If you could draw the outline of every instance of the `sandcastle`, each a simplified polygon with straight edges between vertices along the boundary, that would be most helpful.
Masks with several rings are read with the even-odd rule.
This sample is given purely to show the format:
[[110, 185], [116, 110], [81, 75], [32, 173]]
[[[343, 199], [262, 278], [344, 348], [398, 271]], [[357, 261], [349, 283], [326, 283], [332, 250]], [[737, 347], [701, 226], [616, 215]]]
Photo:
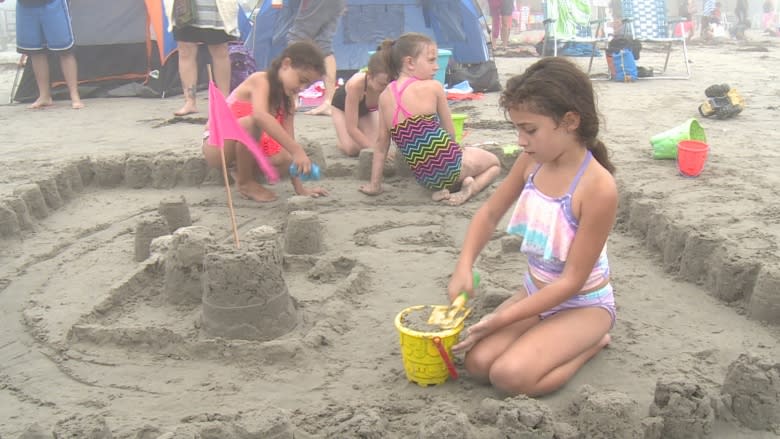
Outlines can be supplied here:
[[[201, 182], [211, 177], [192, 160], [158, 158], [144, 161], [132, 156], [133, 172], [128, 180], [128, 159], [72, 164], [81, 186], [66, 171], [20, 191], [0, 202], [0, 233], [12, 239], [27, 235], [46, 218], [68, 209], [68, 201], [99, 184], [113, 185], [130, 193], [175, 184], [183, 195], [158, 192], [120, 224], [104, 225], [106, 240], [73, 245], [79, 252], [104, 246], [123, 249], [110, 255], [129, 262], [107, 293], [77, 305], [86, 313], [73, 322], [52, 320], [44, 311], [68, 301], [58, 291], [37, 295], [24, 316], [31, 333], [68, 355], [61, 368], [84, 382], [102, 384], [117, 370], [116, 353], [125, 354], [125, 364], [147, 376], [130, 391], [149, 396], [162, 391], [173, 393], [203, 386], [205, 399], [227, 394], [240, 400], [240, 392], [275, 386], [311, 392], [344, 387], [358, 395], [371, 386], [388, 395], [373, 402], [343, 400], [316, 408], [330, 411], [328, 416], [273, 411], [271, 406], [238, 415], [197, 413], [182, 418], [180, 425], [137, 426], [136, 432], [154, 438], [181, 433], [241, 437], [242, 428], [268, 438], [277, 430], [292, 434], [297, 424], [333, 437], [348, 437], [356, 430], [379, 437], [389, 430], [428, 437], [444, 436], [455, 426], [458, 437], [484, 437], [496, 432], [543, 432], [549, 437], [707, 437], [716, 421], [728, 420], [741, 428], [776, 429], [777, 403], [770, 399], [775, 370], [771, 360], [740, 359], [728, 371], [722, 387], [690, 378], [666, 378], [666, 370], [646, 372], [659, 378], [655, 386], [643, 386], [640, 392], [652, 397], [652, 405], [640, 404], [621, 392], [591, 389], [570, 417], [552, 412], [544, 402], [522, 398], [488, 399], [475, 411], [451, 403], [452, 396], [410, 396], [404, 383], [396, 341], [383, 338], [392, 332], [380, 311], [394, 314], [406, 302], [419, 300], [420, 287], [384, 270], [367, 270], [360, 262], [370, 254], [390, 255], [392, 270], [410, 268], [421, 259], [449, 263], [457, 242], [449, 214], [407, 201], [390, 207], [361, 206], [368, 221], [351, 229], [332, 226], [344, 217], [344, 202], [336, 197], [321, 199], [293, 196], [270, 207], [242, 204], [241, 249], [232, 246], [221, 185], [205, 196], [180, 185], [188, 165]], [[709, 270], [695, 262], [695, 255], [717, 247], [717, 241], [692, 237], [692, 232], [682, 229], [677, 248], [667, 241], [673, 232], [668, 220], [660, 230], [672, 258], [686, 259], [683, 272], [694, 281], [725, 283], [701, 274]], [[518, 239], [498, 233], [484, 257], [486, 277], [496, 276], [516, 265]], [[86, 431], [94, 425], [107, 432], [118, 425], [127, 432], [129, 423], [96, 416], [71, 418], [55, 427], [57, 434]], [[636, 202], [623, 208], [626, 227], [656, 226]], [[496, 305], [507, 292], [510, 281], [494, 282], [481, 300]], [[53, 282], [63, 282], [69, 254], [52, 254]], [[247, 424], [247, 413], [274, 425], [255, 428]], [[471, 395], [475, 385], [464, 379], [454, 391]], [[63, 205], [55, 208], [58, 198], [44, 195], [53, 188], [54, 180]], [[349, 253], [334, 244], [337, 240], [355, 242]], [[426, 421], [405, 425], [411, 410]], [[187, 368], [188, 381], [180, 385], [175, 374]], [[744, 293], [751, 278], [734, 279]], [[443, 290], [444, 277], [426, 286]], [[760, 399], [744, 399], [758, 388]], [[173, 371], [160, 370], [160, 358]], [[62, 340], [54, 329], [66, 328]], [[738, 275], [739, 261], [732, 261]]]

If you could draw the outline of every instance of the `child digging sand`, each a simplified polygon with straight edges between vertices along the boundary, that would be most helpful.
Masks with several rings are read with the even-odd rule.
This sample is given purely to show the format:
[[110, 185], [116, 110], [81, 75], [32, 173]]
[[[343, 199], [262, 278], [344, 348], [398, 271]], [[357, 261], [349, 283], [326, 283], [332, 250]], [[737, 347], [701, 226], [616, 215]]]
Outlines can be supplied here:
[[500, 173], [499, 159], [490, 152], [475, 147], [462, 147], [454, 141], [454, 128], [443, 85], [432, 78], [438, 69], [438, 51], [435, 42], [425, 35], [416, 33], [406, 33], [392, 43], [390, 50], [381, 50], [390, 74], [394, 79], [379, 97], [380, 117], [379, 135], [373, 157], [371, 182], [360, 187], [360, 191], [369, 195], [376, 195], [382, 192], [382, 175], [385, 158], [392, 138], [419, 183], [429, 189], [434, 190], [433, 199], [452, 205], [462, 204], [489, 185]]
[[615, 221], [618, 195], [606, 146], [598, 139], [599, 123], [592, 85], [587, 75], [568, 59], [549, 57], [536, 62], [523, 73], [510, 79], [500, 99], [500, 104], [518, 131], [518, 144], [524, 149], [505, 179], [475, 215], [468, 229], [458, 261], [448, 287], [449, 298], [453, 299], [463, 291], [472, 292], [472, 267], [479, 254], [494, 233], [499, 221], [515, 203], [506, 232], [524, 238], [519, 251], [527, 256], [527, 268], [522, 288], [479, 322], [467, 328], [460, 342], [452, 347], [453, 353], [466, 353], [464, 365], [473, 378], [490, 383], [503, 394], [538, 396], [553, 392], [560, 388], [588, 361], [610, 342], [609, 332], [615, 322], [616, 312], [606, 248], [607, 239]]
[[338, 137], [338, 148], [348, 156], [357, 156], [362, 149], [373, 147], [376, 141], [379, 125], [378, 102], [379, 96], [385, 89], [388, 83], [387, 67], [382, 56], [382, 50], [389, 50], [390, 41], [386, 40], [370, 58], [366, 70], [355, 73], [343, 86], [336, 90], [331, 103], [331, 114]]
[[[287, 174], [291, 162], [306, 175], [311, 171], [311, 161], [300, 144], [294, 138], [295, 96], [325, 73], [324, 58], [319, 49], [310, 42], [298, 42], [290, 45], [273, 61], [267, 71], [254, 73], [236, 87], [226, 100], [232, 112], [244, 130], [259, 141], [259, 145], [272, 164], [283, 175]], [[277, 198], [276, 194], [259, 184], [255, 178], [256, 163], [253, 155], [244, 145], [236, 141], [225, 141], [224, 150], [227, 166], [235, 161], [236, 169], [235, 177], [239, 193], [246, 198], [261, 202], [273, 201]], [[221, 155], [218, 148], [210, 144], [206, 132], [202, 148], [206, 161], [210, 167], [221, 168]], [[296, 194], [317, 197], [328, 194], [324, 188], [305, 188], [299, 177], [290, 177]]]

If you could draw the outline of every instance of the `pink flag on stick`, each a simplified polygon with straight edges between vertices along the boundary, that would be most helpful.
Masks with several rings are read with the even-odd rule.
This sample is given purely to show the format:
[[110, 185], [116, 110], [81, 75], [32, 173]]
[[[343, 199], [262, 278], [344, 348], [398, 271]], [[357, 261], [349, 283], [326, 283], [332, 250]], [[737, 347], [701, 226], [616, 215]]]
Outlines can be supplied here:
[[208, 113], [209, 119], [208, 125], [209, 133], [209, 144], [223, 148], [225, 140], [235, 140], [245, 145], [254, 156], [260, 168], [263, 172], [270, 183], [275, 183], [279, 181], [279, 175], [255, 140], [243, 129], [233, 115], [229, 108], [224, 96], [216, 86], [214, 82], [210, 80], [209, 85], [209, 109]]

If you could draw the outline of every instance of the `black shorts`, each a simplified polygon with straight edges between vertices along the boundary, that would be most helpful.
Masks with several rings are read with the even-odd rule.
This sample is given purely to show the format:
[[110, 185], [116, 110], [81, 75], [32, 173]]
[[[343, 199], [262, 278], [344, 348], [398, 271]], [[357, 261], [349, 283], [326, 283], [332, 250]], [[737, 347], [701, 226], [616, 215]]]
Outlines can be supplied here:
[[197, 43], [203, 43], [209, 45], [223, 44], [234, 40], [234, 37], [221, 30], [209, 28], [200, 28], [192, 26], [181, 27], [174, 27], [173, 32], [173, 36], [176, 41]]

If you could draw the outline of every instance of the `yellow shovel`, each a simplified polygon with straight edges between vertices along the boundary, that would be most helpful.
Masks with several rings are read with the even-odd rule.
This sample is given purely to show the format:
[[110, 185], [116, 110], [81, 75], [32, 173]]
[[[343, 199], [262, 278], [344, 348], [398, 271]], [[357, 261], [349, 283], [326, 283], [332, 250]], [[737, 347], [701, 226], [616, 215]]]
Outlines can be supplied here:
[[[465, 304], [469, 297], [467, 291], [462, 291], [450, 306], [444, 305], [434, 306], [430, 316], [427, 322], [430, 325], [438, 326], [442, 329], [450, 329], [455, 328], [460, 325], [471, 312], [471, 308], [465, 308]], [[473, 288], [476, 289], [480, 282], [480, 275], [477, 271], [473, 271]]]

